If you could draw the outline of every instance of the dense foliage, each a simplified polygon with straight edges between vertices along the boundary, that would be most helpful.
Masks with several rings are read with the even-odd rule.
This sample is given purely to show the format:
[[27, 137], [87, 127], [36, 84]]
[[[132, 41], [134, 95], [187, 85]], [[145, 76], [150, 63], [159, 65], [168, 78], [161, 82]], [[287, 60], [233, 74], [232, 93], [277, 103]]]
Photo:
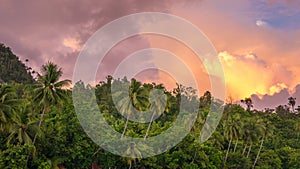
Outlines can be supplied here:
[[[3, 83], [13, 82], [22, 83], [33, 83], [34, 79], [32, 78], [32, 74], [35, 73], [32, 69], [31, 67], [28, 67], [20, 61], [18, 57], [12, 52], [10, 48], [0, 43], [0, 82]], [[26, 63], [30, 60], [26, 59]]]
[[[120, 80], [109, 76], [105, 82], [101, 82], [94, 87], [77, 82], [73, 89], [94, 91], [96, 95], [98, 106], [108, 123], [117, 131], [127, 136], [145, 138], [157, 135], [171, 127], [179, 112], [179, 100], [185, 98], [190, 101], [196, 100], [199, 105], [198, 115], [194, 125], [186, 137], [177, 145], [165, 153], [153, 157], [143, 158], [138, 155], [141, 147], [129, 147], [128, 150], [135, 149], [136, 158], [126, 158], [118, 156], [104, 150], [93, 142], [86, 134], [81, 126], [74, 109], [71, 91], [66, 89], [70, 82], [68, 80], [58, 81], [62, 74], [61, 69], [49, 62], [42, 66], [42, 70], [34, 84], [20, 84], [14, 83], [0, 84], [0, 168], [35, 168], [39, 169], [52, 168], [116, 168], [184, 168], [188, 169], [205, 168], [258, 168], [262, 169], [291, 168], [295, 169], [300, 168], [300, 120], [299, 109], [289, 108], [296, 105], [287, 100], [288, 106], [279, 106], [274, 110], [267, 109], [263, 111], [252, 110], [251, 103], [248, 98], [244, 99], [246, 110], [239, 105], [231, 103], [225, 104], [222, 118], [216, 130], [207, 142], [200, 144], [198, 141], [200, 132], [210, 110], [211, 105], [219, 102], [208, 92], [199, 98], [193, 93], [193, 89], [179, 85], [172, 91], [167, 91], [162, 84], [147, 83], [143, 84], [133, 79], [129, 81], [125, 78]], [[145, 124], [130, 121], [119, 114], [112, 99], [111, 86], [115, 83], [130, 83], [130, 103], [139, 111], [149, 109], [151, 105], [148, 98], [152, 89], [161, 89], [166, 95], [168, 100], [162, 115], [157, 119]]]

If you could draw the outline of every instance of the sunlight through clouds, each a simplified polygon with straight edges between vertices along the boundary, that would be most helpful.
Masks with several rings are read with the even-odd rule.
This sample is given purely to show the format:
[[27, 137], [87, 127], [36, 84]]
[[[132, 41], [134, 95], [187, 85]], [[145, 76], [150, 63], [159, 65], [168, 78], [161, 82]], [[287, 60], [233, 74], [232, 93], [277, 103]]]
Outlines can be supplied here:
[[225, 51], [219, 53], [219, 57], [223, 64], [226, 80], [228, 94], [237, 100], [241, 98], [248, 97], [253, 94], [262, 95], [267, 94], [272, 95], [279, 92], [283, 89], [288, 88], [291, 84], [290, 80], [292, 75], [286, 68], [280, 65], [275, 63], [268, 66], [264, 61], [259, 59], [255, 54], [237, 55], [233, 55]]

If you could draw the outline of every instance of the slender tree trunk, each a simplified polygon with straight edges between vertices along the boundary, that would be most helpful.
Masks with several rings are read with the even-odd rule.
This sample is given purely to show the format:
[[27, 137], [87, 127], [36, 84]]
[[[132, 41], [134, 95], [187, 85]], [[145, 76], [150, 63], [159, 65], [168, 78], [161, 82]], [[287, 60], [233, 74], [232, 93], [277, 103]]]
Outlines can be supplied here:
[[96, 155], [101, 149], [101, 147], [99, 147], [96, 152], [92, 155], [92, 157]]
[[146, 133], [144, 137], [144, 139], [145, 141], [149, 133], [151, 126], [154, 116], [155, 112], [153, 112], [150, 122], [147, 129]]
[[292, 104], [292, 108], [293, 114], [295, 112], [294, 107]]
[[236, 150], [238, 142], [239, 139], [237, 138], [234, 148], [234, 152], [236, 152]]
[[125, 134], [127, 127], [129, 119], [130, 113], [127, 118], [123, 132], [121, 138], [123, 138]]
[[196, 158], [197, 150], [196, 148], [192, 161], [193, 164], [195, 159]]
[[[40, 118], [39, 125], [38, 124], [39, 129], [40, 129], [43, 119], [43, 117], [45, 113], [45, 107], [44, 107]], [[33, 140], [32, 144], [34, 145], [36, 141], [37, 135], [37, 133], [36, 133]]]
[[[43, 117], [45, 113], [45, 107], [44, 107], [41, 115], [38, 127], [40, 129], [43, 119]], [[36, 133], [33, 140], [32, 144], [34, 145], [36, 141], [37, 135], [37, 133]], [[26, 167], [27, 169], [27, 165], [29, 158], [30, 155], [28, 153], [26, 160]]]
[[231, 138], [230, 140], [226, 154], [225, 161], [226, 163], [230, 149], [232, 140]]
[[247, 159], [249, 157], [252, 146], [252, 144], [251, 142], [247, 155]]
[[131, 169], [132, 165], [132, 160], [131, 162], [130, 160], [129, 169]]
[[243, 150], [242, 154], [243, 156], [245, 152], [247, 147], [247, 144], [246, 144]]
[[264, 136], [263, 135], [261, 142], [259, 150], [253, 165], [252, 168], [253, 169], [254, 169], [256, 164], [261, 151], [264, 140]]

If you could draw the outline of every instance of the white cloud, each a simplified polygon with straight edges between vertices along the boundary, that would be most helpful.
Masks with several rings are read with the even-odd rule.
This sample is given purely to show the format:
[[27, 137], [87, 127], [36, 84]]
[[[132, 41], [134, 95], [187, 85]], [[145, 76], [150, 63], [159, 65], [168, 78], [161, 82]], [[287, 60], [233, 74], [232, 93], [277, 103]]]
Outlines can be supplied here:
[[266, 21], [262, 20], [257, 20], [256, 23], [256, 25], [260, 27], [267, 26], [268, 26], [268, 23]]

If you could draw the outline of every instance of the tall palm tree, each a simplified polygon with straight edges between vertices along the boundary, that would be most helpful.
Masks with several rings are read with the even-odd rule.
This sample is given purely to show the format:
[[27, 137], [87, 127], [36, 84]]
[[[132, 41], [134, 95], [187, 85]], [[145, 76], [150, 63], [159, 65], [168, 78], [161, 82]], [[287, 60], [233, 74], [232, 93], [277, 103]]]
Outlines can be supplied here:
[[233, 152], [236, 152], [237, 145], [239, 141], [239, 138], [241, 138], [243, 134], [242, 130], [243, 128], [243, 124], [240, 118], [237, 118], [235, 122], [236, 124], [236, 130], [237, 130], [236, 134], [234, 138], [235, 138], [235, 144]]
[[18, 101], [16, 98], [17, 95], [12, 87], [8, 85], [0, 84], [0, 131], [3, 131], [4, 129], [8, 129], [10, 128], [12, 123], [12, 119], [15, 114], [15, 109], [16, 111]]
[[[116, 106], [120, 109], [119, 110], [122, 115], [126, 115], [126, 122], [122, 133], [121, 138], [123, 138], [126, 132], [130, 116], [132, 116], [134, 112], [134, 108], [135, 108], [139, 111], [145, 110], [148, 105], [149, 105], [148, 98], [148, 93], [142, 86], [142, 84], [134, 79], [133, 80], [132, 78], [130, 86], [128, 83], [130, 82], [125, 82], [122, 84], [113, 84], [113, 88], [117, 88], [122, 89], [117, 91], [113, 91], [112, 95], [116, 102]], [[128, 87], [130, 91], [126, 91], [126, 87]], [[117, 85], [122, 85], [120, 86]]]
[[292, 97], [289, 97], [288, 100], [288, 106], [289, 104], [292, 108], [293, 113], [295, 111], [294, 107], [296, 103], [296, 98]]
[[225, 136], [229, 139], [229, 143], [225, 158], [225, 163], [227, 160], [231, 145], [233, 139], [235, 139], [237, 140], [239, 136], [239, 132], [241, 131], [240, 128], [240, 124], [239, 120], [240, 118], [239, 114], [237, 114], [229, 116], [228, 120], [224, 121], [226, 122], [224, 132]]
[[150, 97], [151, 106], [150, 104], [150, 110], [152, 113], [152, 115], [147, 129], [146, 133], [144, 137], [144, 141], [146, 139], [149, 133], [154, 116], [164, 112], [166, 109], [167, 104], [166, 95], [165, 97], [164, 92], [162, 90], [166, 89], [161, 85], [157, 85], [151, 94]]
[[253, 106], [253, 103], [251, 98], [246, 98], [243, 100], [240, 101], [245, 104], [247, 107], [247, 111], [250, 111]]
[[266, 122], [264, 127], [263, 128], [263, 135], [261, 141], [260, 147], [255, 160], [252, 167], [254, 169], [259, 157], [263, 144], [265, 138], [266, 140], [266, 138], [271, 136], [273, 135], [273, 131], [275, 127], [270, 123], [272, 122], [267, 121], [269, 122]]
[[[48, 107], [53, 104], [61, 104], [63, 100], [66, 100], [67, 92], [68, 91], [62, 88], [69, 86], [71, 82], [70, 80], [65, 80], [59, 81], [59, 80], [62, 75], [62, 69], [60, 68], [55, 64], [49, 61], [49, 62], [42, 66], [41, 70], [41, 74], [38, 74], [37, 81], [38, 82], [35, 86], [34, 92], [35, 96], [34, 100], [38, 103], [38, 105], [42, 107], [42, 112], [38, 126], [40, 129], [43, 119], [43, 117]], [[33, 145], [35, 143], [37, 135], [36, 134], [33, 141]]]
[[141, 152], [138, 150], [135, 144], [136, 143], [130, 143], [130, 144], [128, 148], [125, 153], [127, 156], [131, 156], [132, 157], [128, 157], [127, 160], [127, 161], [129, 165], [129, 169], [133, 168], [132, 167], [132, 162], [134, 162], [135, 164], [137, 158], [138, 160], [142, 158]]
[[[263, 134], [263, 132], [265, 127], [262, 120], [257, 118], [249, 118], [251, 119], [246, 119], [246, 121], [244, 127], [244, 138], [246, 142], [246, 146], [245, 147], [249, 144], [250, 144], [248, 150], [247, 155], [246, 157], [248, 158], [250, 154], [253, 143], [259, 139]], [[246, 151], [243, 151], [243, 155], [244, 153]]]

